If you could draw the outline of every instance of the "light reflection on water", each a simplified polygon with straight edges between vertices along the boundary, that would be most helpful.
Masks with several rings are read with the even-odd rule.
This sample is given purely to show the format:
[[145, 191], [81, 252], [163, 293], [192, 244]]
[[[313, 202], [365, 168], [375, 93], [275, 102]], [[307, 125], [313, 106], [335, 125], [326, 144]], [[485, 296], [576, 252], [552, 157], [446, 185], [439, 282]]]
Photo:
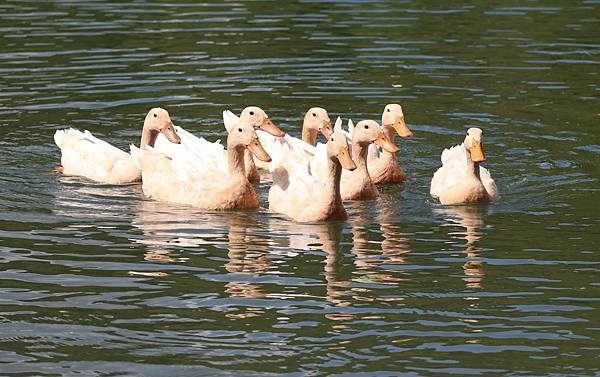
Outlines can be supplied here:
[[[459, 374], [586, 375], [598, 374], [598, 223], [598, 88], [597, 2], [560, 3], [538, 0], [522, 4], [472, 4], [371, 1], [300, 2], [296, 3], [248, 2], [198, 3], [44, 2], [8, 1], [0, 4], [0, 86], [2, 135], [0, 139], [0, 369], [3, 374], [175, 375], [264, 374], [311, 375]], [[220, 115], [225, 107], [237, 112], [247, 105], [260, 105], [287, 131], [298, 136], [304, 112], [310, 106], [324, 106], [332, 117], [378, 119], [385, 103], [401, 102], [416, 137], [400, 141], [400, 160], [410, 179], [403, 185], [382, 188], [378, 200], [348, 203], [349, 219], [345, 222], [295, 224], [267, 210], [268, 178], [257, 187], [263, 209], [246, 212], [206, 212], [144, 199], [139, 185], [108, 186], [50, 174], [60, 158], [51, 138], [54, 130], [70, 126], [88, 130], [123, 149], [140, 138], [141, 120], [149, 107], [166, 106], [176, 123], [212, 141], [225, 138]], [[428, 196], [429, 182], [443, 148], [459, 143], [467, 127], [481, 127], [485, 132], [487, 163], [501, 191], [501, 202], [486, 206], [442, 207]]]

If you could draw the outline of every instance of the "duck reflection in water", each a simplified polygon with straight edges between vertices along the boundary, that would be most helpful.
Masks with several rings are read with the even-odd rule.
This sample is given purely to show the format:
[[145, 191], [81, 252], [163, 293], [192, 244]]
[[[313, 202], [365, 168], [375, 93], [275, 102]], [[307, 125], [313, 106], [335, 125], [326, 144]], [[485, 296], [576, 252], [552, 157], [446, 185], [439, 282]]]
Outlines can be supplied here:
[[[271, 268], [272, 264], [267, 255], [267, 250], [258, 250], [261, 244], [260, 240], [249, 234], [248, 228], [255, 224], [255, 220], [252, 216], [240, 213], [236, 213], [229, 217], [228, 222], [228, 237], [229, 247], [228, 254], [229, 261], [225, 264], [225, 268], [229, 273], [252, 275], [262, 275], [268, 273]], [[233, 297], [252, 298], [263, 298], [267, 296], [266, 292], [258, 284], [247, 281], [241, 281], [229, 281], [225, 286], [226, 292]], [[249, 245], [252, 245], [252, 250], [249, 249]]]
[[207, 244], [222, 245], [226, 242], [224, 232], [219, 233], [219, 229], [224, 229], [225, 220], [224, 214], [216, 213], [203, 213], [189, 207], [147, 200], [143, 200], [136, 209], [132, 225], [142, 231], [143, 236], [130, 239], [135, 242], [147, 246], [147, 250], [145, 254], [145, 259], [150, 261], [173, 262], [185, 262], [188, 258], [171, 258], [170, 254], [181, 248], [197, 248]]
[[464, 275], [463, 279], [467, 288], [472, 289], [482, 289], [481, 283], [485, 275], [481, 258], [481, 248], [477, 247], [476, 243], [482, 238], [483, 234], [480, 229], [486, 226], [484, 220], [487, 210], [485, 206], [450, 206], [433, 209], [435, 212], [441, 214], [445, 217], [446, 222], [445, 226], [454, 227], [459, 226], [465, 229], [462, 231], [449, 232], [449, 237], [456, 239], [461, 239], [466, 242], [465, 251], [467, 260], [463, 265]]
[[[132, 240], [148, 247], [144, 255], [145, 260], [155, 262], [186, 262], [189, 258], [177, 257], [171, 255], [182, 248], [192, 248], [196, 255], [199, 248], [204, 252], [206, 245], [227, 250], [228, 260], [223, 267], [228, 273], [235, 274], [258, 275], [267, 273], [271, 267], [271, 263], [267, 256], [268, 248], [267, 242], [261, 240], [256, 236], [251, 235], [247, 230], [256, 224], [254, 214], [238, 212], [205, 212], [186, 206], [180, 206], [167, 203], [145, 200], [140, 205], [136, 212], [136, 216], [132, 224], [143, 232], [143, 236]], [[258, 298], [267, 296], [264, 290], [257, 284], [246, 281], [237, 276], [235, 281], [230, 281], [225, 284], [225, 291], [233, 297]]]
[[337, 306], [350, 306], [351, 302], [348, 298], [348, 289], [350, 281], [342, 278], [343, 263], [341, 258], [342, 254], [340, 244], [342, 237], [342, 225], [338, 222], [329, 224], [323, 224], [323, 228], [319, 233], [323, 249], [327, 254], [324, 271], [326, 282], [326, 297], [327, 301]]
[[[306, 223], [300, 224], [287, 222], [287, 229], [275, 233], [283, 233], [289, 241], [288, 246], [278, 242], [278, 246], [287, 246], [292, 250], [313, 251], [322, 251], [326, 253], [324, 271], [326, 286], [325, 299], [330, 303], [334, 305], [343, 307], [352, 305], [349, 294], [350, 280], [341, 278], [343, 269], [341, 244], [343, 223], [336, 221], [310, 224]], [[337, 313], [339, 314], [327, 314], [328, 318], [333, 319], [339, 319], [338, 316], [346, 317], [346, 315]]]
[[[354, 202], [352, 208], [352, 215], [350, 221], [353, 237], [353, 252], [356, 257], [354, 262], [357, 268], [357, 274], [361, 274], [361, 279], [365, 279], [369, 282], [381, 284], [397, 284], [407, 279], [399, 274], [401, 274], [397, 267], [393, 269], [385, 267], [402, 265], [406, 263], [405, 254], [409, 252], [405, 235], [400, 231], [397, 219], [397, 201], [387, 195], [383, 194], [378, 198], [379, 209], [378, 213], [374, 213], [374, 208], [371, 204], [363, 202]], [[373, 222], [376, 217], [383, 239], [380, 244], [370, 239], [369, 228]]]
[[134, 217], [132, 221], [132, 225], [142, 231], [142, 235], [130, 238], [135, 243], [145, 246], [144, 260], [156, 263], [180, 263], [187, 262], [189, 258], [185, 257], [177, 257], [173, 255], [182, 247], [196, 247], [204, 243], [198, 236], [208, 228], [199, 213], [189, 208], [155, 201], [143, 200], [133, 209]]

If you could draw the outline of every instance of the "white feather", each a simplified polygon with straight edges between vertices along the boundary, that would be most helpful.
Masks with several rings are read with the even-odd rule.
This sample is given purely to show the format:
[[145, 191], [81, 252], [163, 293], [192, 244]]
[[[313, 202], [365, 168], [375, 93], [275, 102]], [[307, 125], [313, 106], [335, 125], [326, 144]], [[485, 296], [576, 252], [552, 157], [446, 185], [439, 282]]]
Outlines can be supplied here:
[[82, 176], [94, 181], [113, 184], [127, 183], [139, 180], [140, 176], [140, 171], [134, 163], [129, 154], [94, 136], [88, 131], [81, 132], [72, 128], [65, 130], [59, 130], [55, 132], [54, 137], [55, 142], [61, 150], [61, 162], [64, 174]]
[[342, 131], [342, 121], [341, 117], [338, 117], [334, 125], [334, 132], [337, 131]]
[[353, 122], [352, 119], [348, 119], [348, 132], [349, 136], [347, 136], [348, 138], [348, 140], [352, 140], [352, 136], [354, 132], [355, 127]]
[[187, 131], [181, 127], [175, 125], [175, 130], [181, 140], [181, 144], [172, 144], [164, 135], [159, 134], [155, 142], [154, 151], [163, 154], [172, 158], [176, 156], [181, 159], [187, 156], [191, 161], [212, 170], [219, 170], [224, 174], [228, 172], [227, 157], [226, 151], [223, 145], [218, 142], [210, 142], [202, 137], [198, 137]]
[[231, 132], [239, 123], [239, 117], [229, 110], [225, 110], [224, 112], [223, 110], [223, 118], [225, 129], [229, 132]]

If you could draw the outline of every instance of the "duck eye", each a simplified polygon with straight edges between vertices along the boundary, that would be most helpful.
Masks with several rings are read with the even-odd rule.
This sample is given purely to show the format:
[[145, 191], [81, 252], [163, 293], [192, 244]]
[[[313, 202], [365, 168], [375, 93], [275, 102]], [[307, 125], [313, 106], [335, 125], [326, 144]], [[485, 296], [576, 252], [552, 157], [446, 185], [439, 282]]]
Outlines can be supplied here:
[[390, 109], [388, 107], [387, 112], [390, 112]]
[[254, 115], [254, 112], [252, 111], [249, 112], [250, 115]]
[[237, 131], [242, 132], [242, 129], [240, 128], [237, 129], [239, 130]]
[[313, 117], [316, 117], [317, 116], [316, 113], [312, 113]]
[[332, 136], [331, 141], [334, 141], [334, 138]]
[[156, 119], [157, 115], [155, 112], [153, 115]]
[[370, 127], [367, 125], [365, 125], [364, 128], [367, 129]]

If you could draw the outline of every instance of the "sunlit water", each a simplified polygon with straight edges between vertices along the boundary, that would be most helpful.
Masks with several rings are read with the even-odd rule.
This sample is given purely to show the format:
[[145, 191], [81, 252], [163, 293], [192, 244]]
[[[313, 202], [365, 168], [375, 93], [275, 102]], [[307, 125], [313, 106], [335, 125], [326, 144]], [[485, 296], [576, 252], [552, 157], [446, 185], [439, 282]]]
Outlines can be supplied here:
[[[413, 1], [226, 2], [158, 5], [153, 2], [43, 2], [7, 1], [0, 3], [0, 262], [0, 374], [47, 375], [209, 375], [228, 374], [349, 375], [430, 374], [595, 375], [600, 374], [599, 135], [600, 5], [598, 1], [419, 2]], [[86, 129], [124, 149], [138, 140], [145, 111], [152, 106], [167, 107], [176, 123], [211, 140], [226, 138], [219, 114], [225, 107], [238, 112], [249, 104], [262, 106], [282, 128], [298, 136], [304, 111], [313, 105], [327, 108], [332, 117], [379, 118], [385, 103], [401, 103], [415, 138], [399, 141], [401, 162], [410, 178], [404, 185], [383, 188], [379, 200], [348, 203], [348, 222], [299, 225], [267, 211], [268, 182], [258, 185], [262, 207], [259, 211], [212, 213], [145, 200], [139, 185], [109, 186], [51, 174], [61, 156], [51, 137], [55, 130], [69, 126]], [[429, 183], [443, 148], [460, 142], [467, 128], [475, 126], [485, 130], [488, 163], [503, 198], [489, 206], [442, 207], [428, 196]]]

